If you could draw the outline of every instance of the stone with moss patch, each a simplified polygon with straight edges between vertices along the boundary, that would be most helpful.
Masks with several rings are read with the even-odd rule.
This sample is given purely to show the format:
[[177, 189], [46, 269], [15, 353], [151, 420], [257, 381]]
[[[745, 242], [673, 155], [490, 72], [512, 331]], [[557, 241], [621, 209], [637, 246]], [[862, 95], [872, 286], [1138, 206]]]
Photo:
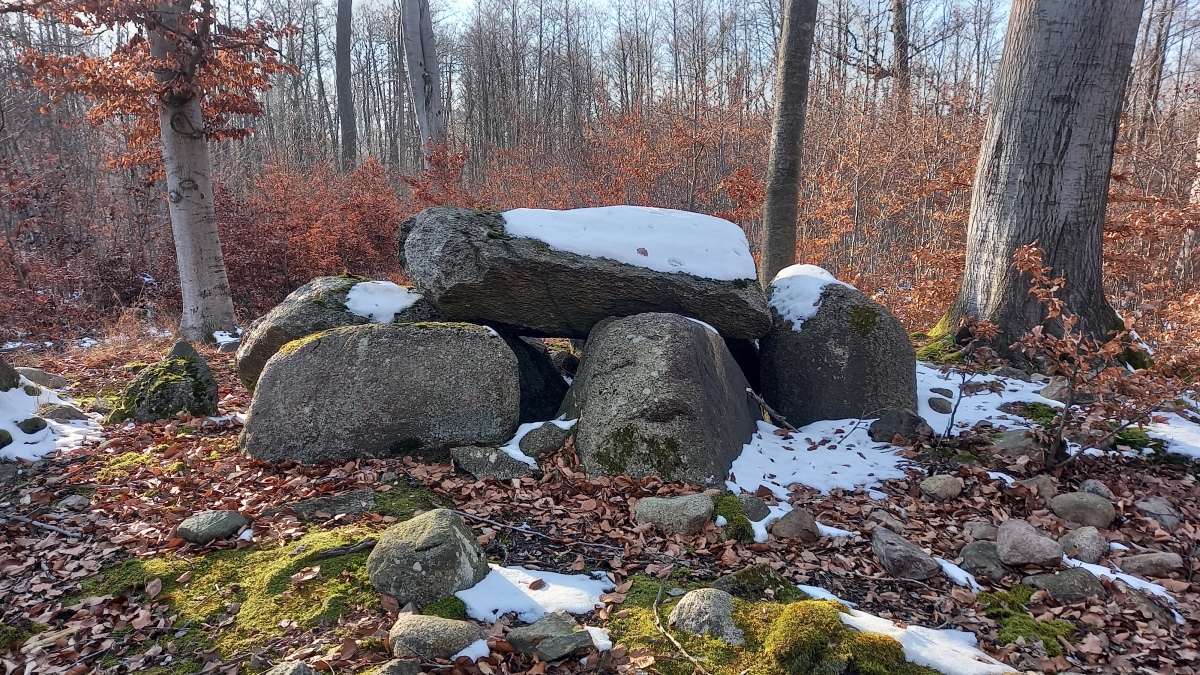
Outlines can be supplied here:
[[722, 493], [713, 497], [715, 515], [724, 518], [726, 522], [723, 528], [726, 539], [737, 540], [743, 543], [750, 543], [754, 541], [754, 530], [751, 522], [744, 513], [741, 503], [736, 496], [730, 493]]
[[748, 437], [753, 433], [760, 412], [746, 393], [748, 382], [720, 336], [692, 321], [675, 314], [650, 313], [601, 322], [592, 332], [587, 344], [587, 352], [560, 412], [576, 420], [575, 448], [584, 467], [591, 474], [611, 475], [624, 473], [637, 477], [650, 475], [701, 484], [720, 483]]
[[0, 429], [0, 448], [3, 448], [9, 445], [13, 442], [13, 438], [10, 432], [4, 429]]
[[747, 567], [722, 577], [713, 582], [712, 587], [726, 592], [737, 598], [752, 601], [766, 599], [784, 602], [808, 598], [795, 584], [765, 563]]
[[463, 620], [468, 619], [467, 609], [464, 601], [455, 596], [449, 596], [430, 604], [420, 609], [422, 614], [450, 619]]
[[178, 413], [186, 412], [194, 416], [217, 415], [217, 383], [204, 359], [185, 340], [179, 340], [163, 360], [142, 370], [120, 396], [113, 411], [108, 416], [108, 423], [118, 423], [127, 420], [144, 423], [168, 418]]

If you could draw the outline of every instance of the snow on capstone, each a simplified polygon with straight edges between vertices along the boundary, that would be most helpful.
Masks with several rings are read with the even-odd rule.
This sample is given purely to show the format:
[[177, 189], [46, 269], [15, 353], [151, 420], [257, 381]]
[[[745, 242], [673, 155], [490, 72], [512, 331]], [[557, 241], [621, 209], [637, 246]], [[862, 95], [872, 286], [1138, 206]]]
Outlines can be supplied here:
[[364, 281], [354, 285], [347, 294], [345, 308], [354, 315], [370, 319], [373, 323], [389, 323], [393, 321], [396, 314], [410, 307], [422, 298], [421, 294], [388, 281]]
[[69, 403], [47, 388], [39, 387], [41, 393], [35, 396], [26, 393], [25, 386], [37, 386], [22, 376], [19, 386], [0, 393], [0, 429], [12, 435], [12, 442], [0, 449], [0, 458], [36, 461], [55, 450], [79, 447], [89, 435], [97, 439], [102, 428], [96, 421], [73, 421], [62, 423], [47, 419], [47, 427], [28, 435], [19, 429], [18, 423], [36, 416], [39, 405]]
[[[583, 575], [569, 575], [520, 567], [503, 567], [492, 563], [490, 573], [474, 587], [454, 593], [466, 606], [466, 613], [473, 619], [490, 623], [500, 616], [510, 612], [515, 613], [521, 622], [532, 623], [548, 612], [565, 611], [574, 614], [585, 614], [603, 605], [599, 597], [616, 586], [606, 578], [598, 579]], [[534, 590], [529, 585], [539, 579], [545, 583]]]
[[829, 284], [839, 284], [848, 288], [854, 287], [838, 280], [826, 270], [818, 266], [805, 264], [800, 264], [787, 267], [780, 271], [772, 281], [768, 303], [779, 315], [790, 322], [794, 331], [799, 331], [805, 321], [815, 315], [818, 310], [823, 291]]
[[511, 236], [540, 240], [555, 249], [593, 258], [603, 258], [664, 273], [684, 273], [703, 278], [729, 281], [756, 278], [756, 268], [744, 231], [733, 222], [707, 215], [670, 209], [620, 205], [569, 210], [517, 209], [503, 213], [506, 233]]

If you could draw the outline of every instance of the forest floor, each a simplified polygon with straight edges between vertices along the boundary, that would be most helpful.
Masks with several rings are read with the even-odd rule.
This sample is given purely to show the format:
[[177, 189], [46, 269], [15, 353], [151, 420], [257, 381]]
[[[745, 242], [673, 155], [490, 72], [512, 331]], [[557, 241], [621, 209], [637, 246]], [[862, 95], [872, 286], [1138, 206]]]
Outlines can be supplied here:
[[[420, 510], [447, 505], [465, 514], [493, 563], [562, 573], [605, 572], [617, 587], [583, 623], [609, 629], [614, 649], [552, 664], [533, 663], [504, 644], [505, 618], [492, 629], [492, 654], [484, 659], [424, 664], [427, 671], [472, 673], [693, 672], [695, 667], [665, 633], [639, 629], [629, 618], [654, 600], [656, 589], [688, 588], [752, 564], [767, 563], [798, 584], [820, 587], [859, 609], [899, 623], [970, 631], [986, 652], [1021, 672], [1200, 673], [1200, 468], [1195, 459], [1162, 451], [1082, 458], [1052, 474], [1063, 493], [1089, 477], [1106, 483], [1116, 495], [1118, 518], [1106, 536], [1130, 548], [1177, 552], [1185, 559], [1185, 571], [1154, 581], [1155, 590], [1138, 593], [1114, 578], [1104, 578], [1107, 599], [1073, 604], [1059, 604], [1040, 591], [1022, 603], [1030, 621], [1066, 620], [1071, 629], [1055, 640], [1001, 639], [1001, 625], [977, 592], [941, 576], [921, 582], [890, 578], [870, 549], [871, 513], [882, 509], [905, 522], [904, 537], [952, 563], [969, 538], [966, 522], [1025, 518], [1057, 536], [1067, 532], [1034, 489], [991, 472], [1022, 480], [1037, 475], [1037, 464], [928, 448], [903, 448], [901, 471], [864, 490], [789, 486], [787, 499], [848, 536], [826, 536], [811, 544], [771, 539], [751, 545], [725, 540], [714, 524], [695, 537], [667, 536], [632, 520], [631, 500], [697, 491], [690, 485], [624, 477], [590, 479], [576, 468], [570, 445], [551, 460], [543, 477], [504, 482], [474, 479], [447, 466], [426, 466], [407, 460], [370, 460], [310, 466], [265, 464], [240, 455], [236, 441], [250, 397], [234, 375], [233, 355], [204, 351], [220, 386], [221, 418], [178, 419], [98, 428], [83, 444], [19, 466], [19, 474], [0, 486], [0, 657], [6, 673], [115, 673], [256, 672], [286, 659], [303, 659], [328, 672], [362, 672], [387, 660], [386, 635], [398, 608], [372, 589], [365, 571], [366, 552], [322, 558], [321, 551], [362, 541]], [[63, 395], [78, 401], [118, 393], [133, 376], [125, 363], [157, 360], [170, 340], [150, 337], [58, 353], [16, 352], [6, 356], [15, 365], [39, 366], [66, 376], [71, 385]], [[244, 536], [199, 547], [174, 536], [180, 520], [207, 509], [236, 509], [253, 522]], [[306, 497], [373, 490], [376, 507], [358, 516], [319, 512], [309, 522], [277, 509]], [[1166, 496], [1184, 515], [1184, 524], [1170, 533], [1136, 514], [1132, 503], [1149, 495]], [[917, 483], [932, 472], [957, 474], [966, 482], [961, 497], [935, 503], [921, 498]], [[671, 630], [688, 654], [704, 653], [704, 644]], [[736, 663], [707, 661], [711, 673], [740, 672]], [[1011, 589], [1021, 578], [1012, 573], [993, 590]], [[774, 490], [757, 491], [769, 503], [778, 500]]]

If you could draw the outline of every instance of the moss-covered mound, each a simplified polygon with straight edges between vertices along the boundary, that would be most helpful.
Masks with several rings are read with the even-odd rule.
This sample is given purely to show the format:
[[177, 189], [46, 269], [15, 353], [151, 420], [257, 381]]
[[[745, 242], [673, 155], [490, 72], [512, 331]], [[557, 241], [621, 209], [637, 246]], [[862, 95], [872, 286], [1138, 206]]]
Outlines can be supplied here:
[[713, 497], [715, 516], [724, 517], [726, 521], [723, 529], [726, 539], [735, 539], [743, 543], [750, 543], [754, 541], [754, 531], [750, 521], [745, 514], [737, 497], [731, 493], [723, 493]]
[[187, 412], [195, 416], [217, 415], [217, 383], [205, 361], [187, 342], [180, 340], [164, 359], [139, 371], [132, 383], [122, 393], [108, 417], [108, 423], [118, 423], [131, 419], [142, 424], [168, 418], [180, 412]]
[[1036, 638], [1042, 642], [1049, 656], [1058, 656], [1063, 653], [1057, 637], [1069, 638], [1075, 631], [1074, 626], [1066, 621], [1056, 620], [1039, 620], [1030, 615], [1025, 607], [1035, 592], [1033, 588], [1023, 585], [1017, 585], [1008, 591], [999, 591], [981, 594], [978, 599], [986, 608], [985, 615], [997, 621], [1000, 627], [998, 636], [1004, 643], [1011, 643], [1022, 637], [1028, 642]]
[[[658, 610], [661, 625], [714, 675], [936, 675], [935, 671], [905, 662], [902, 645], [888, 636], [858, 632], [844, 625], [838, 616], [842, 606], [835, 602], [810, 600], [797, 590], [797, 600], [791, 602], [734, 600], [734, 623], [744, 632], [745, 644], [733, 648], [717, 638], [672, 630], [668, 626], [668, 616], [675, 598], [659, 593], [660, 581], [642, 575], [631, 577], [633, 584], [610, 626], [612, 637], [632, 649], [644, 649], [657, 656], [653, 671], [671, 675], [685, 675], [694, 672], [694, 667], [658, 629], [655, 623], [654, 600], [660, 598]], [[665, 589], [677, 586], [675, 582], [666, 582]]]

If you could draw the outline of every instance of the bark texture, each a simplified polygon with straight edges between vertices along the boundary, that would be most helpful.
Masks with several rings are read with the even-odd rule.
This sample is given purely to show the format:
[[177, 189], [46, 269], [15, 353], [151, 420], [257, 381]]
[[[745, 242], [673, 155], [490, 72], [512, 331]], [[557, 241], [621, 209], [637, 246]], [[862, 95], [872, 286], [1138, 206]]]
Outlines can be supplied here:
[[341, 134], [341, 155], [342, 171], [349, 171], [357, 165], [357, 130], [351, 82], [351, 56], [350, 52], [352, 5], [353, 0], [338, 0], [337, 11], [335, 55], [335, 72], [338, 114]]
[[1001, 330], [995, 345], [1004, 354], [1011, 355], [1008, 347], [1026, 332], [1045, 321], [1045, 310], [1029, 293], [1029, 279], [1013, 268], [1013, 256], [1018, 247], [1037, 241], [1056, 276], [1066, 276], [1066, 286], [1059, 294], [1080, 318], [1076, 328], [1101, 339], [1117, 327], [1116, 315], [1106, 301], [1102, 281], [1102, 238], [1113, 153], [1142, 7], [1141, 0], [1018, 0], [1013, 3], [1007, 35], [977, 169], [968, 231], [965, 273], [961, 289], [943, 327], [953, 331], [962, 317], [974, 317], [997, 324]]
[[796, 225], [802, 145], [817, 6], [817, 0], [786, 0], [776, 82], [776, 100], [766, 182], [759, 273], [761, 286], [766, 289], [778, 271], [793, 264], [796, 259]]
[[401, 0], [401, 23], [406, 67], [408, 72], [414, 110], [423, 145], [423, 156], [427, 157], [430, 147], [444, 139], [444, 114], [438, 62], [435, 46], [428, 0]]
[[[204, 119], [199, 100], [192, 89], [171, 87], [159, 99], [160, 132], [170, 218], [177, 259], [182, 297], [181, 335], [193, 341], [211, 341], [214, 330], [236, 332], [236, 320], [218, 234], [213, 198], [212, 173]], [[167, 59], [173, 47], [171, 36], [179, 17], [188, 7], [186, 0], [169, 0], [158, 5], [162, 20], [162, 30], [151, 33], [151, 54], [157, 58]], [[180, 70], [162, 71], [156, 76], [165, 83], [181, 78], [189, 85], [194, 85], [195, 74], [185, 62]]]

